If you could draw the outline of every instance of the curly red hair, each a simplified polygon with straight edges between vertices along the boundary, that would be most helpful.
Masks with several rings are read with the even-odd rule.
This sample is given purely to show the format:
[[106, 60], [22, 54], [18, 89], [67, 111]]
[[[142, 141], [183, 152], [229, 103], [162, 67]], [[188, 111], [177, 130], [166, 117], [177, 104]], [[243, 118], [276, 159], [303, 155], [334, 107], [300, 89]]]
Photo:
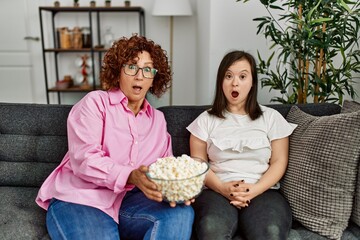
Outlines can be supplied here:
[[119, 87], [119, 81], [122, 65], [129, 62], [134, 62], [139, 53], [145, 51], [149, 52], [153, 62], [154, 68], [158, 70], [158, 71], [154, 78], [152, 87], [148, 91], [159, 98], [170, 87], [171, 81], [171, 70], [168, 62], [168, 58], [165, 50], [162, 49], [160, 45], [156, 44], [152, 41], [143, 36], [139, 36], [135, 34], [129, 38], [123, 37], [116, 41], [114, 43], [110, 49], [105, 54], [100, 74], [100, 79], [102, 86], [105, 90], [113, 89]]

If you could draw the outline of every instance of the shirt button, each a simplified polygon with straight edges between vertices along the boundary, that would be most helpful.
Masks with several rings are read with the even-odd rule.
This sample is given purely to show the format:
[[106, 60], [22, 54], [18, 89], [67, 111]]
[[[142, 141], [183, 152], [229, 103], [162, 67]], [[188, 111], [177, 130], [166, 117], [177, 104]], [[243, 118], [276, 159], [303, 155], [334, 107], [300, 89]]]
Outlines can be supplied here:
[[130, 162], [130, 165], [133, 166], [134, 166], [134, 162]]
[[135, 141], [135, 144], [138, 144], [138, 141]]

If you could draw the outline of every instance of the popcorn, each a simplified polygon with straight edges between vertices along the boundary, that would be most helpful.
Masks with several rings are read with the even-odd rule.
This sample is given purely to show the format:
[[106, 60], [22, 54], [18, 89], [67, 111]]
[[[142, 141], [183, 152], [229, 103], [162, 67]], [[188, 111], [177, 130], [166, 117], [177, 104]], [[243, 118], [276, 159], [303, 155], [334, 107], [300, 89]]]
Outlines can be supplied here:
[[154, 163], [149, 166], [148, 177], [157, 184], [166, 201], [179, 203], [196, 197], [201, 192], [206, 174], [210, 166], [204, 161], [195, 160], [185, 154], [180, 157], [170, 157], [160, 158]]

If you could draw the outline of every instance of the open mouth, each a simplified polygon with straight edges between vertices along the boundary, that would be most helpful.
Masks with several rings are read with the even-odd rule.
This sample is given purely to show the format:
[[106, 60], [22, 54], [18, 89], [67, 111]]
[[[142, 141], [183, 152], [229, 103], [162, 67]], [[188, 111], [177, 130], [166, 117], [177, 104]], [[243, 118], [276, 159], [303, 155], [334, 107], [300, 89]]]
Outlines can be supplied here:
[[239, 95], [240, 94], [236, 91], [232, 91], [231, 94], [231, 95], [233, 98], [237, 98]]
[[142, 87], [138, 86], [133, 86], [133, 89], [138, 91], [142, 90]]

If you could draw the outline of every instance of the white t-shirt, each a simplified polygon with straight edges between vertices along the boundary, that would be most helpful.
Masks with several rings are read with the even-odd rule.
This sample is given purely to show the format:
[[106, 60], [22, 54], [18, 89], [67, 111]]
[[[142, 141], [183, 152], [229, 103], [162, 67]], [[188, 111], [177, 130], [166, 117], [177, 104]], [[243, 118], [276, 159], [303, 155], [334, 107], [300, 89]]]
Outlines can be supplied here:
[[[289, 123], [284, 118], [279, 112], [271, 108], [260, 105], [263, 114], [257, 119], [253, 120], [247, 115], [234, 114], [226, 111], [224, 115], [226, 119], [222, 119], [210, 114], [206, 111], [199, 115], [187, 128], [193, 135], [207, 143], [207, 151], [211, 168], [221, 181], [225, 182], [244, 179], [246, 183], [256, 183], [269, 167], [269, 162], [271, 155], [271, 141], [289, 136], [298, 125]], [[274, 188], [279, 188], [279, 184], [275, 184]]]

